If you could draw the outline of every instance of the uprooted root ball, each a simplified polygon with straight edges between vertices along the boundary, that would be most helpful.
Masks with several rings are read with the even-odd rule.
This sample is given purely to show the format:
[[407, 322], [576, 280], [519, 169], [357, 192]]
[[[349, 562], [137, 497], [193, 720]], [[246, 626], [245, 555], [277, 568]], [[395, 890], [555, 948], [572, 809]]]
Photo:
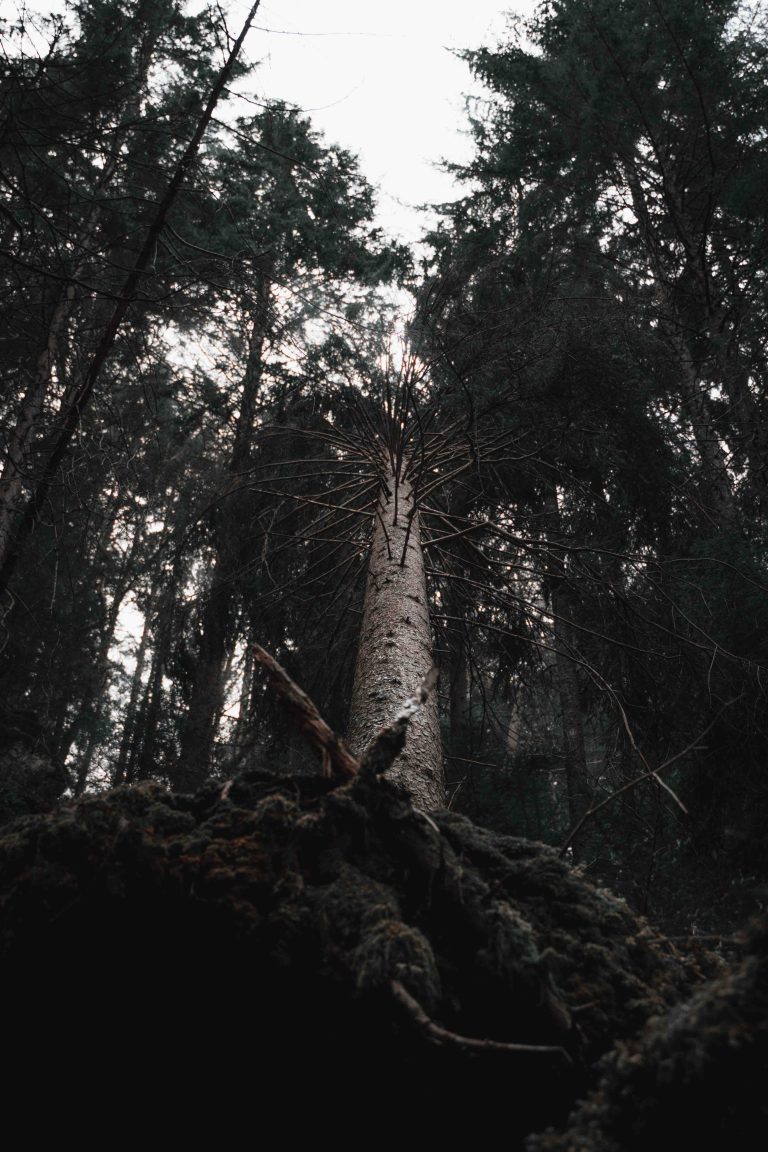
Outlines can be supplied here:
[[[450, 1100], [454, 1119], [464, 1108], [504, 1115], [510, 1139], [560, 1120], [589, 1082], [589, 1066], [618, 1039], [634, 1033], [652, 1014], [666, 1011], [686, 994], [693, 978], [681, 959], [620, 901], [590, 885], [545, 846], [490, 833], [449, 812], [426, 818], [389, 783], [359, 779], [333, 790], [324, 780], [284, 781], [263, 775], [244, 776], [228, 787], [180, 797], [152, 783], [81, 801], [51, 816], [27, 818], [10, 827], [0, 842], [0, 889], [4, 916], [0, 941], [9, 1043], [35, 1061], [65, 1066], [73, 1035], [94, 1056], [88, 1076], [107, 1064], [119, 1082], [129, 1053], [140, 1049], [143, 1075], [196, 1081], [203, 1074], [232, 1083], [250, 1077], [264, 1100], [285, 1081], [322, 1093], [351, 1089], [374, 1098], [394, 1076], [400, 1088], [392, 1100], [427, 1100], [433, 1087]], [[244, 1043], [248, 1061], [235, 1053]]]

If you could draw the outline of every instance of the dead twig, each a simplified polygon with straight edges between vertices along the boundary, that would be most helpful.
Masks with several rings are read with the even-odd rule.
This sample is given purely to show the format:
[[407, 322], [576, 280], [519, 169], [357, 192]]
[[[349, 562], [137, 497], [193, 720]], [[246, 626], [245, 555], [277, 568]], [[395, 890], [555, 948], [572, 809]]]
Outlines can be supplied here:
[[341, 739], [327, 724], [312, 701], [272, 656], [255, 643], [253, 649], [256, 660], [267, 670], [272, 687], [305, 741], [321, 754], [323, 775], [343, 782], [352, 778], [360, 771], [360, 764]]
[[688, 816], [688, 810], [673, 790], [658, 774], [692, 751], [699, 750], [700, 742], [714, 726], [728, 707], [737, 702], [737, 697], [724, 704], [710, 724], [681, 751], [668, 759], [657, 768], [653, 770], [637, 746], [631, 732], [623, 709], [621, 709], [622, 717], [634, 749], [648, 770], [627, 782], [597, 804], [589, 808], [572, 828], [560, 849], [559, 855], [562, 857], [585, 822], [607, 805], [627, 791], [632, 789], [647, 780], [652, 780], [668, 793], [684, 814]]
[[390, 984], [393, 997], [405, 1011], [414, 1025], [422, 1032], [431, 1043], [458, 1048], [469, 1053], [481, 1055], [512, 1055], [557, 1056], [568, 1064], [572, 1063], [571, 1057], [562, 1046], [521, 1044], [471, 1038], [453, 1032], [438, 1024], [430, 1018], [420, 1004], [413, 998], [400, 981], [394, 979]]

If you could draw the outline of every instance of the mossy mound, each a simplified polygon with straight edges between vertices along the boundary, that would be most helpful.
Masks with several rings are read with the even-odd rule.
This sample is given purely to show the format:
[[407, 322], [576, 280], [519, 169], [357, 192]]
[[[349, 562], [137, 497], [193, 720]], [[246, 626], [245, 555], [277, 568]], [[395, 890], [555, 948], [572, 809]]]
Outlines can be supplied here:
[[[463, 1113], [504, 1121], [508, 1142], [565, 1117], [575, 1098], [588, 1088], [592, 1063], [614, 1043], [686, 997], [696, 974], [622, 902], [590, 885], [545, 846], [487, 832], [454, 813], [423, 816], [390, 783], [360, 778], [334, 789], [326, 781], [251, 775], [192, 796], [172, 795], [152, 783], [88, 798], [49, 816], [19, 820], [0, 838], [1, 957], [10, 1043], [35, 1058], [64, 1064], [72, 1033], [115, 1072], [138, 1046], [146, 1077], [180, 1077], [189, 1085], [207, 1077], [254, 1078], [263, 1099], [289, 1080], [324, 1096], [344, 1084], [360, 1099], [381, 1097], [382, 1084], [397, 1081], [396, 1105], [424, 1104], [436, 1090], [434, 1123], [453, 1127]], [[244, 1064], [233, 1048], [244, 1043], [252, 1058]]]
[[716, 1147], [748, 1149], [764, 1147], [768, 1108], [765, 1087], [768, 1080], [768, 930], [762, 925], [752, 928], [743, 958], [666, 1016], [653, 1019], [635, 1039], [619, 1043], [603, 1062], [603, 1076], [597, 1088], [577, 1110], [565, 1130], [530, 1139], [528, 1152], [645, 1152], [649, 1149]]

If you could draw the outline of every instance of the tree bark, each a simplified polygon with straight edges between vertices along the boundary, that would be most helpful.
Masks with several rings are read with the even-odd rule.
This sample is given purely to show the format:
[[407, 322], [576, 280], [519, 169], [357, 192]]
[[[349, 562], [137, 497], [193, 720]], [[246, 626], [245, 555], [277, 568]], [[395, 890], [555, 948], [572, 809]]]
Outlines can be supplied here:
[[706, 385], [698, 378], [695, 363], [685, 340], [680, 331], [671, 334], [679, 356], [684, 403], [687, 408], [701, 462], [710, 514], [720, 531], [730, 532], [735, 530], [738, 520], [731, 479], [728, 470], [728, 461], [717, 430], [712, 420], [706, 394]]
[[[172, 617], [173, 593], [169, 592], [166, 602], [161, 606], [150, 675], [143, 698], [139, 719], [134, 734], [134, 739], [126, 774], [126, 782], [133, 783], [137, 780], [152, 779], [158, 775], [157, 750], [158, 731], [163, 710], [163, 679], [171, 647], [172, 633], [171, 621]], [[164, 606], [168, 604], [168, 615], [165, 615]]]
[[236, 760], [238, 767], [240, 767], [240, 759], [247, 742], [251, 725], [250, 704], [252, 690], [254, 665], [252, 644], [247, 639], [243, 656], [243, 668], [241, 680], [241, 687], [237, 718], [233, 740]]
[[[110, 679], [110, 666], [109, 653], [115, 638], [120, 612], [129, 590], [134, 572], [134, 559], [143, 540], [145, 525], [140, 521], [134, 531], [130, 548], [122, 563], [120, 572], [115, 582], [112, 601], [108, 609], [95, 663], [96, 674], [92, 680], [78, 710], [78, 714], [68, 729], [66, 741], [59, 750], [59, 758], [65, 763], [75, 740], [87, 723], [90, 727], [85, 750], [80, 756], [75, 777], [74, 795], [79, 796], [85, 791], [92, 761], [100, 741], [98, 730], [102, 715], [108, 701], [108, 687]], [[113, 526], [112, 520], [109, 525], [109, 532]]]
[[[407, 699], [415, 692], [432, 664], [432, 643], [425, 573], [416, 500], [402, 460], [398, 465], [388, 461], [381, 495], [378, 502], [372, 540], [362, 624], [353, 687], [347, 740], [354, 753], [360, 756], [379, 730], [393, 721]], [[428, 809], [443, 807], [446, 802], [436, 693], [432, 693], [429, 700], [411, 720], [404, 750], [396, 759], [389, 776], [403, 785], [418, 806]]]
[[[560, 703], [570, 827], [574, 827], [591, 805], [592, 789], [588, 775], [582, 711], [581, 692], [574, 660], [568, 653], [572, 643], [570, 623], [563, 616], [570, 611], [566, 592], [556, 590], [552, 595], [552, 605], [555, 616], [555, 639], [557, 650], [554, 669], [556, 685]], [[582, 841], [575, 838], [572, 842], [575, 855], [581, 855]]]
[[25, 485], [34, 483], [35, 469], [30, 445], [39, 430], [43, 410], [50, 387], [52, 368], [57, 358], [60, 339], [68, 320], [75, 290], [72, 284], [55, 306], [49, 323], [45, 347], [38, 355], [33, 374], [25, 395], [15, 424], [8, 437], [6, 456], [0, 481], [0, 568], [4, 563], [13, 543], [16, 523], [24, 498]]
[[451, 757], [459, 759], [470, 754], [470, 727], [469, 723], [470, 685], [469, 653], [465, 622], [466, 614], [466, 602], [461, 593], [449, 587], [444, 597], [448, 614], [456, 618], [457, 624], [447, 629], [449, 672], [449, 744]]
[[[153, 650], [149, 676], [135, 717], [125, 771], [124, 783], [155, 778], [159, 773], [157, 758], [158, 731], [164, 710], [164, 697], [163, 682], [171, 651], [177, 610], [176, 606], [182, 561], [178, 551], [173, 566], [165, 587], [156, 591], [147, 610], [147, 622], [151, 622], [151, 632], [153, 636]], [[183, 516], [179, 515], [179, 523], [183, 523]]]

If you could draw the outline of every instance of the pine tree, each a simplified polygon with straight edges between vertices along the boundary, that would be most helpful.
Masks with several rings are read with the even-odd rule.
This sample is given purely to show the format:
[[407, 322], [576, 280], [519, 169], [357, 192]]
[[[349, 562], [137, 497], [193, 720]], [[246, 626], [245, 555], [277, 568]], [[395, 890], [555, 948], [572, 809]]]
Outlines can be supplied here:
[[[489, 94], [474, 107], [476, 158], [463, 173], [475, 189], [449, 210], [433, 237], [432, 275], [422, 293], [422, 310], [443, 381], [461, 382], [476, 403], [496, 403], [530, 448], [523, 467], [495, 470], [496, 498], [504, 493], [508, 548], [529, 571], [523, 611], [540, 652], [540, 685], [549, 679], [562, 704], [564, 768], [577, 756], [586, 785], [568, 788], [572, 817], [646, 773], [649, 758], [664, 761], [670, 748], [694, 745], [696, 731], [742, 724], [752, 732], [750, 758], [763, 745], [757, 729], [728, 702], [742, 694], [761, 715], [765, 704], [751, 662], [763, 663], [764, 649], [735, 635], [724, 645], [712, 633], [714, 585], [735, 580], [748, 600], [750, 581], [764, 578], [749, 540], [760, 541], [762, 453], [756, 421], [763, 405], [762, 366], [746, 331], [763, 309], [764, 228], [752, 229], [765, 206], [750, 198], [764, 163], [754, 143], [763, 133], [765, 37], [758, 23], [743, 23], [733, 4], [573, 3], [542, 6], [536, 17], [497, 48], [466, 54]], [[652, 859], [660, 848], [655, 803], [661, 795], [667, 830], [675, 820], [673, 799], [659, 793], [633, 793], [622, 814], [641, 832], [633, 838]], [[695, 807], [710, 790], [709, 768], [701, 760], [689, 774], [677, 767], [672, 782]], [[499, 652], [492, 658], [517, 698], [527, 662]], [[720, 736], [712, 765], [732, 762]], [[491, 625], [507, 636], [516, 629], [497, 617]], [[734, 765], [730, 785], [753, 772]], [[589, 855], [612, 853], [595, 843]], [[704, 838], [717, 836], [710, 820]]]

